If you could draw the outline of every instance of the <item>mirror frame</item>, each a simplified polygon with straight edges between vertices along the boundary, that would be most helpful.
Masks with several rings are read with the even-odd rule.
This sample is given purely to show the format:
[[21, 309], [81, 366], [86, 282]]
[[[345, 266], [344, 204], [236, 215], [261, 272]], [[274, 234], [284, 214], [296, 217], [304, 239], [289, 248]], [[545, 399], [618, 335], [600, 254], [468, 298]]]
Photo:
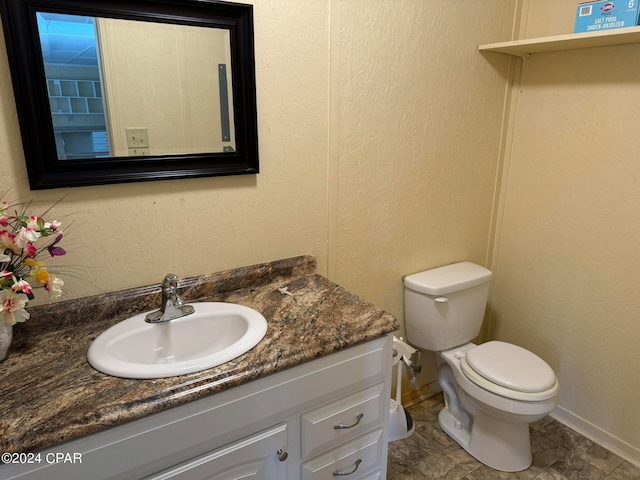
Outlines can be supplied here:
[[[212, 0], [109, 0], [97, 2], [82, 0], [0, 0], [2, 20], [30, 186], [33, 190], [156, 180], [246, 174], [259, 173], [254, 45], [253, 30], [253, 6]], [[228, 152], [169, 155], [154, 155], [138, 157], [111, 157], [104, 159], [85, 159], [61, 160], [57, 158], [54, 132], [36, 18], [37, 11], [189, 25], [203, 27], [229, 29], [231, 44], [231, 62], [236, 152]]]

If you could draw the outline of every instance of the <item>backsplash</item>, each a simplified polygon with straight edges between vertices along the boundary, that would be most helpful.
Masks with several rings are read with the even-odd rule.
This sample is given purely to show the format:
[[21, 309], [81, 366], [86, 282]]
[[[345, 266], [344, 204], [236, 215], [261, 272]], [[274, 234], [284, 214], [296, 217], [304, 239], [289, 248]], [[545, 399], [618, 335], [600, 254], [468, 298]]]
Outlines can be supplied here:
[[[161, 301], [161, 284], [157, 284], [58, 302], [51, 304], [28, 307], [31, 317], [29, 321], [14, 327], [14, 344], [12, 349], [19, 348], [21, 339], [27, 334], [32, 335], [73, 327], [85, 322], [89, 319], [100, 318], [127, 317], [145, 311], [159, 308]], [[299, 256], [281, 260], [182, 279], [178, 282], [180, 294], [185, 301], [195, 301], [205, 298], [213, 301], [229, 292], [263, 286], [287, 278], [300, 276], [315, 272], [316, 268], [316, 259], [311, 256]]]

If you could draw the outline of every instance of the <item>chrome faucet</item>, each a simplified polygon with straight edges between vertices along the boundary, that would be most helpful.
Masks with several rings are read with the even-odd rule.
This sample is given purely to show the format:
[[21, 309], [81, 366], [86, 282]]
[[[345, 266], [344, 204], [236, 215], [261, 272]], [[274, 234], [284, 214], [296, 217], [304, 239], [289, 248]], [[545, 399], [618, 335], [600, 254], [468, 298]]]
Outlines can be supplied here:
[[162, 284], [162, 303], [159, 311], [152, 312], [146, 315], [145, 321], [148, 323], [161, 323], [192, 314], [195, 310], [193, 306], [185, 304], [178, 294], [177, 284], [179, 278], [174, 274], [168, 274], [165, 278]]

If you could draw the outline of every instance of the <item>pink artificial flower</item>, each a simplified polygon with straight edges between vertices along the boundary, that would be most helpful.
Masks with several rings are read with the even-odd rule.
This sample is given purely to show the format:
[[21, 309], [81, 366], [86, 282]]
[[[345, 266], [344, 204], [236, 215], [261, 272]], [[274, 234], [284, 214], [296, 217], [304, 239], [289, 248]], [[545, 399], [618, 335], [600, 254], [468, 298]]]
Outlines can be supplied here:
[[0, 279], [14, 277], [14, 273], [6, 270], [2, 270], [0, 273]]
[[9, 221], [7, 217], [3, 216], [1, 217], [0, 218], [0, 226], [5, 227], [6, 227], [9, 225]]
[[27, 226], [20, 229], [15, 237], [15, 243], [20, 249], [25, 248], [28, 242], [35, 242], [41, 235], [37, 226], [32, 226], [30, 222]]
[[20, 281], [15, 281], [15, 283], [11, 286], [11, 290], [16, 293], [23, 293], [27, 295], [31, 295], [33, 292], [31, 285], [26, 281], [24, 280], [18, 280]]
[[15, 254], [20, 254], [20, 248], [17, 247], [15, 241], [16, 237], [15, 234], [5, 230], [1, 230], [0, 233], [0, 249], [4, 250], [8, 248]]
[[24, 249], [26, 256], [31, 258], [35, 257], [37, 253], [37, 249], [33, 243], [29, 242], [24, 248]]
[[53, 274], [49, 274], [49, 275], [44, 286], [49, 293], [51, 299], [55, 299], [61, 296], [62, 292], [61, 288], [64, 284], [64, 281], [62, 279], [58, 278]]
[[50, 228], [55, 232], [58, 233], [62, 233], [62, 231], [61, 226], [62, 226], [61, 222], [55, 220], [50, 223], [45, 225]]
[[21, 293], [17, 294], [9, 290], [2, 289], [0, 292], [0, 321], [4, 321], [9, 325], [13, 325], [18, 322], [23, 322], [30, 318], [30, 314], [25, 309], [28, 302], [28, 297], [24, 294]]
[[2, 286], [4, 287], [11, 286], [17, 282], [17, 278], [16, 278], [14, 273], [10, 271], [6, 270], [2, 270], [1, 272], [0, 270], [0, 281]]

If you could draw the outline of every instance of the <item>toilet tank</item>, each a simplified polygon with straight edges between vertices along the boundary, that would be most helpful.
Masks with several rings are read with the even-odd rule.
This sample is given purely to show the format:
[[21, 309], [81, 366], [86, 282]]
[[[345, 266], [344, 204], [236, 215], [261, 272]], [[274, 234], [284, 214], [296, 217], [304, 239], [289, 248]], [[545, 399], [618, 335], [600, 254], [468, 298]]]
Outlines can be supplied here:
[[409, 275], [404, 278], [405, 292], [405, 326], [407, 340], [415, 346], [436, 352], [450, 349], [474, 340], [480, 332], [488, 297], [489, 288], [492, 275], [491, 271], [479, 265], [469, 262], [461, 262]]

